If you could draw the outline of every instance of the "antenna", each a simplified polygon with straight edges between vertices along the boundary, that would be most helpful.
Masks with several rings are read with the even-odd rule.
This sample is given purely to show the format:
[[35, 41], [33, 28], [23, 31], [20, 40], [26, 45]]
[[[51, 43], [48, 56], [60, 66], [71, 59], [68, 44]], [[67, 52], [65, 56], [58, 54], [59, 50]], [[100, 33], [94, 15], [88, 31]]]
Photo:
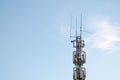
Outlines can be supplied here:
[[82, 15], [81, 13], [81, 17], [80, 26], [80, 36], [82, 39]]
[[72, 16], [71, 14], [70, 23], [70, 38], [71, 40], [71, 35], [72, 23]]
[[76, 17], [76, 38], [77, 36], [77, 15]]

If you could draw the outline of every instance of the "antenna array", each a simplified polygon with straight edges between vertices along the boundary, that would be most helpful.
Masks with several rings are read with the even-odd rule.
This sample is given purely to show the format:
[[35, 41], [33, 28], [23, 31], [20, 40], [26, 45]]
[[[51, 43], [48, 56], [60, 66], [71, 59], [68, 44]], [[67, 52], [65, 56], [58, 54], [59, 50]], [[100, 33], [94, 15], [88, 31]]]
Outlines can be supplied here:
[[72, 16], [71, 19], [70, 34], [70, 38], [73, 37], [74, 37], [76, 38], [70, 41], [73, 43], [73, 48], [75, 48], [75, 51], [73, 51], [73, 63], [75, 66], [73, 69], [73, 80], [85, 80], [86, 74], [86, 70], [84, 66], [83, 68], [83, 64], [86, 63], [86, 53], [87, 52], [83, 51], [83, 49], [85, 45], [84, 40], [82, 40], [82, 14], [81, 16], [81, 20], [80, 31], [80, 35], [77, 35], [77, 17], [76, 20], [76, 36], [71, 36], [72, 21]]

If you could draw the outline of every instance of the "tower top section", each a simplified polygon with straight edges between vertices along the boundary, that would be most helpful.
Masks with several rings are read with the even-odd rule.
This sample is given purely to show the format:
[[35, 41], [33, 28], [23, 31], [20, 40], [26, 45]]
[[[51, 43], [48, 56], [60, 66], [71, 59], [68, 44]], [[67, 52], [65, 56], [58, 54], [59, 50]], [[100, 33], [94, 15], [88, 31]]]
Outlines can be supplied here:
[[85, 80], [86, 74], [86, 70], [84, 66], [83, 68], [83, 66], [86, 61], [86, 53], [87, 52], [83, 51], [83, 49], [85, 45], [84, 40], [82, 40], [82, 16], [81, 14], [80, 23], [80, 32], [78, 36], [77, 27], [77, 21], [78, 21], [76, 16], [76, 28], [75, 33], [76, 31], [76, 36], [71, 36], [72, 22], [72, 16], [71, 19], [70, 34], [70, 38], [73, 37], [75, 37], [73, 38], [75, 39], [70, 41], [73, 43], [73, 48], [75, 48], [75, 51], [73, 51], [73, 63], [75, 66], [73, 69], [73, 80]]

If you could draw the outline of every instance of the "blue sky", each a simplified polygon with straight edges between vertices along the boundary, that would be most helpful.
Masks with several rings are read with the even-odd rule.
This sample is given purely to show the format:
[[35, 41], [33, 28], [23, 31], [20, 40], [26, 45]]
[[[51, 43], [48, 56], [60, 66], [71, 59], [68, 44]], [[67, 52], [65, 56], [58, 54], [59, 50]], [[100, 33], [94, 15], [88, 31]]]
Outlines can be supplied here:
[[[44, 1], [40, 0], [0, 0], [0, 80], [57, 80], [73, 80], [72, 77], [73, 73], [72, 52], [74, 50], [70, 41], [69, 35], [70, 17], [72, 13], [73, 18], [73, 22], [72, 33], [74, 36], [75, 26], [75, 18], [77, 15], [79, 19], [81, 12], [83, 17], [83, 29], [92, 33], [88, 34], [89, 33], [83, 33], [83, 39], [85, 40], [86, 44], [85, 50], [87, 54], [87, 61], [85, 65], [87, 73], [86, 80], [115, 80], [115, 79], [119, 80], [120, 68], [120, 63], [119, 65], [120, 57], [120, 53], [119, 55], [120, 49], [120, 31], [119, 33], [120, 27], [120, 9], [119, 0], [101, 0], [99, 1], [93, 0], [48, 0]], [[78, 24], [79, 27], [79, 21]]]

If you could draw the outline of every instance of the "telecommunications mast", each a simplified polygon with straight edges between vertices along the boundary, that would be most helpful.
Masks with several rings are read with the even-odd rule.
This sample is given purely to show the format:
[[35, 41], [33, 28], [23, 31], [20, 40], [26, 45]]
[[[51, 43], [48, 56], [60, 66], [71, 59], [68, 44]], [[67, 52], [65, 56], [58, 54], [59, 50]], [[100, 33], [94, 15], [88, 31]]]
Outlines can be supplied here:
[[71, 40], [71, 43], [73, 43], [73, 48], [75, 48], [75, 51], [73, 51], [73, 63], [75, 66], [73, 69], [73, 80], [85, 80], [86, 76], [86, 70], [84, 66], [83, 68], [83, 65], [86, 61], [86, 53], [87, 52], [83, 51], [83, 49], [85, 45], [84, 40], [82, 40], [82, 14], [81, 16], [81, 20], [80, 24], [81, 22], [80, 27], [80, 33], [81, 34], [77, 35], [77, 17], [76, 20], [76, 36], [71, 36], [72, 21], [72, 16], [71, 19], [70, 34], [70, 39], [72, 37], [75, 39]]

